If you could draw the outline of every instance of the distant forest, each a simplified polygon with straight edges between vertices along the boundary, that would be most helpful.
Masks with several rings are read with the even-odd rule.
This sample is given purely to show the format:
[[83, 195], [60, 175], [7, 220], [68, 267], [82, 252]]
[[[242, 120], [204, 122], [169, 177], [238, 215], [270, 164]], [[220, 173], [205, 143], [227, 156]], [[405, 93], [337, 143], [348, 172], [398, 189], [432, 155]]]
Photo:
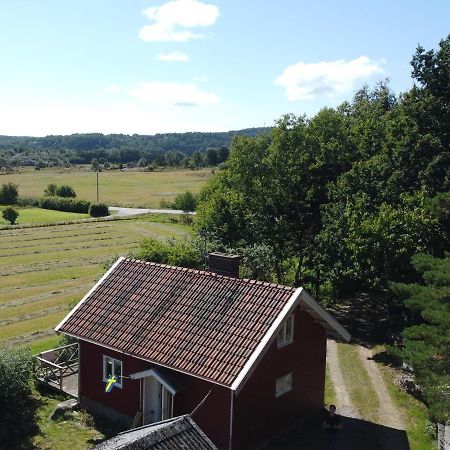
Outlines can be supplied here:
[[[138, 164], [144, 167], [148, 164], [182, 166], [216, 165], [228, 157], [228, 149], [233, 139], [237, 136], [247, 136], [252, 137], [269, 132], [271, 128], [265, 127], [260, 127], [226, 132], [201, 132], [173, 133], [150, 135], [135, 135], [114, 134], [106, 135], [99, 133], [63, 135], [54, 135], [43, 137], [22, 137], [0, 136], [0, 167], [34, 166], [38, 168], [56, 166], [68, 166], [76, 164], [91, 164], [93, 160], [101, 164]], [[217, 150], [210, 151], [208, 160], [207, 149]]]

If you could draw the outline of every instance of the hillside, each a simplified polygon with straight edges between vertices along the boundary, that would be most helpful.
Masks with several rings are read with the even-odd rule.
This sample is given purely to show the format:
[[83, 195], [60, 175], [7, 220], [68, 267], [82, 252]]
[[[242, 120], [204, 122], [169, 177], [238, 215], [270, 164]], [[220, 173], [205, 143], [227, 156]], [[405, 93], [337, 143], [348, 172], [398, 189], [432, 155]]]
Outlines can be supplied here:
[[171, 133], [151, 135], [133, 135], [115, 134], [105, 135], [100, 133], [64, 135], [56, 135], [41, 137], [13, 136], [0, 136], [0, 166], [47, 166], [91, 163], [92, 159], [106, 160], [112, 163], [120, 163], [137, 162], [142, 158], [153, 160], [159, 154], [174, 151], [180, 152], [186, 155], [191, 155], [195, 152], [204, 152], [209, 148], [229, 147], [234, 137], [239, 136], [256, 136], [267, 132], [271, 129], [267, 127], [260, 127], [224, 132], [203, 132]]

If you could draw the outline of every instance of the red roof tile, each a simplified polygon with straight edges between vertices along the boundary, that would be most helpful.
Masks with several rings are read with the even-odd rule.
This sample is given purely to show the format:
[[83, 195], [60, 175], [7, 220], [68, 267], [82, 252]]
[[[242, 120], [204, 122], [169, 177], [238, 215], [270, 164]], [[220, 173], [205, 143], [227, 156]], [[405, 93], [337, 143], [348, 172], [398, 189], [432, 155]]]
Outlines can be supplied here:
[[294, 293], [294, 288], [284, 286], [227, 277], [208, 272], [139, 261], [130, 259], [122, 259], [114, 268], [59, 326], [59, 331], [134, 355], [138, 357], [228, 386], [232, 384], [285, 305]]

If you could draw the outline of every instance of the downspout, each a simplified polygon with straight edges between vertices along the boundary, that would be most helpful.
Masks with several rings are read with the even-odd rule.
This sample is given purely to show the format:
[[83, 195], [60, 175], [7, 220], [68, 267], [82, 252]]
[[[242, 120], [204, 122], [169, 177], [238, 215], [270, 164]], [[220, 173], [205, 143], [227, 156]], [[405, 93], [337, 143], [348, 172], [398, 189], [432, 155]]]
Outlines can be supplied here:
[[81, 368], [80, 361], [81, 348], [80, 345], [80, 339], [77, 339], [78, 349], [78, 390], [77, 397], [78, 395], [78, 404], [80, 404], [81, 400], [81, 394], [80, 396], [81, 389], [81, 385], [80, 366]]
[[233, 425], [233, 418], [234, 398], [234, 392], [231, 388], [230, 391], [231, 395], [230, 406], [230, 423], [229, 442], [229, 450], [232, 450], [232, 445]]

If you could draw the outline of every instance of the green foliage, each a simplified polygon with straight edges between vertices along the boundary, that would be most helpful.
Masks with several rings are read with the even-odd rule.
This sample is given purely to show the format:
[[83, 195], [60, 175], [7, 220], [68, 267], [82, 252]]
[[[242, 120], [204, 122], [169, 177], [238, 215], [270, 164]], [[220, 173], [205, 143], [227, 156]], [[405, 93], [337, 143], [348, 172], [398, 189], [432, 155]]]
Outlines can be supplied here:
[[5, 204], [12, 205], [17, 203], [18, 195], [18, 186], [12, 183], [3, 183], [0, 189], [0, 204]]
[[412, 312], [412, 319], [410, 324], [403, 333], [403, 348], [395, 353], [412, 367], [418, 384], [422, 387], [425, 399], [429, 405], [429, 411], [432, 419], [444, 423], [450, 419], [450, 287], [450, 254], [442, 259], [423, 254], [416, 254], [413, 259], [413, 265], [421, 275], [424, 283], [416, 284], [392, 283], [391, 287], [394, 294], [404, 301], [406, 306]]
[[56, 195], [57, 188], [58, 188], [56, 184], [50, 183], [44, 191], [44, 196], [56, 196], [57, 194]]
[[109, 210], [107, 205], [103, 203], [92, 203], [89, 208], [89, 213], [91, 217], [101, 217], [108, 216], [109, 214]]
[[172, 207], [176, 209], [181, 210], [185, 212], [191, 212], [195, 211], [197, 201], [196, 197], [192, 192], [188, 191], [185, 192], [177, 195], [173, 203]]
[[76, 194], [74, 190], [71, 186], [67, 185], [61, 185], [56, 188], [56, 195], [61, 197], [70, 198], [75, 198], [76, 196]]
[[50, 196], [46, 197], [42, 197], [40, 200], [40, 207], [46, 209], [56, 210], [60, 211], [82, 213], [86, 214], [89, 212], [90, 202], [82, 200], [76, 200], [72, 198], [67, 198], [55, 196]]
[[101, 171], [101, 167], [99, 161], [98, 162], [97, 158], [93, 158], [91, 162], [91, 170], [96, 172], [97, 171]]
[[27, 401], [27, 399], [31, 392], [32, 370], [33, 365], [31, 353], [27, 349], [21, 348], [16, 348], [0, 347], [0, 411], [13, 410], [20, 418], [21, 409]]
[[[170, 165], [181, 165], [188, 167], [184, 160], [191, 157], [193, 153], [198, 150], [203, 156], [208, 148], [216, 148], [220, 154], [219, 163], [225, 161], [227, 156], [227, 149], [234, 137], [238, 135], [253, 136], [267, 132], [269, 128], [261, 127], [225, 132], [207, 133], [203, 132], [173, 133], [157, 134], [153, 136], [116, 134], [108, 135], [97, 133], [62, 136], [30, 137], [22, 137], [0, 136], [0, 167], [23, 166], [33, 166], [37, 168], [60, 166], [65, 167], [75, 164], [91, 164], [93, 159], [97, 159], [100, 164], [104, 165], [106, 161], [113, 164], [137, 163], [140, 159], [145, 158], [146, 164], [153, 163], [159, 166]], [[175, 154], [175, 158], [169, 157], [170, 161], [166, 162], [165, 154], [169, 152]], [[157, 156], [160, 160], [155, 163]]]
[[16, 210], [11, 207], [6, 207], [8, 208], [3, 209], [2, 213], [2, 217], [13, 225], [14, 225], [19, 214]]
[[204, 259], [201, 253], [191, 242], [187, 241], [180, 242], [172, 239], [167, 242], [163, 242], [155, 239], [145, 239], [140, 244], [140, 246], [135, 255], [137, 259], [159, 263], [191, 268], [201, 268], [203, 264]]

